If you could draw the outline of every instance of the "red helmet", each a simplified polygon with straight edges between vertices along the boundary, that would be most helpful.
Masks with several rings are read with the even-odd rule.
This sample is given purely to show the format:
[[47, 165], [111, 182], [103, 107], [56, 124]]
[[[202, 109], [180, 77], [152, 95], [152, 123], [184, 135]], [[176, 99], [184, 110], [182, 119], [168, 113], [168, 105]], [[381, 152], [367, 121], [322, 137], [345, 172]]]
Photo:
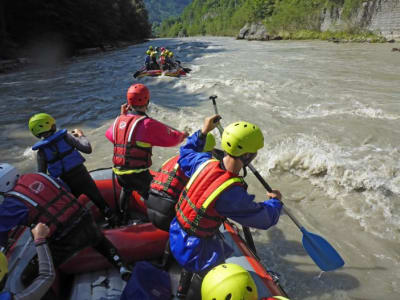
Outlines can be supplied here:
[[130, 86], [127, 92], [127, 102], [129, 105], [136, 106], [143, 106], [148, 104], [150, 98], [150, 94], [149, 90], [145, 85], [141, 84], [135, 84]]
[[161, 51], [165, 51], [166, 50], [163, 46], [161, 49]]

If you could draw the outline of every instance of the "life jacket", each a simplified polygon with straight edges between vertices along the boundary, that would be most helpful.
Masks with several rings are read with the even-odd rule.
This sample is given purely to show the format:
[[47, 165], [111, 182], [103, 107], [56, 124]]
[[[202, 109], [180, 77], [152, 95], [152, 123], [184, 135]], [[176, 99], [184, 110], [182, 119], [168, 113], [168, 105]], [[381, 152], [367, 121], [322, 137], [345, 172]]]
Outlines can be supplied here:
[[0, 295], [0, 300], [12, 300], [12, 295], [11, 293], [6, 291], [7, 292], [1, 292]]
[[214, 235], [224, 220], [223, 216], [219, 215], [215, 208], [215, 202], [224, 191], [235, 185], [247, 188], [242, 178], [228, 171], [224, 170], [220, 167], [220, 161], [214, 159], [210, 159], [198, 167], [183, 190], [176, 206], [176, 213], [177, 219], [182, 228], [187, 232], [198, 237], [209, 237]]
[[171, 158], [163, 164], [159, 171], [158, 171], [154, 177], [150, 187], [153, 190], [160, 191], [164, 192], [174, 199], [178, 199], [180, 194], [185, 186], [189, 179], [184, 173], [180, 167], [178, 163], [179, 155]]
[[135, 138], [135, 129], [138, 123], [146, 118], [146, 115], [120, 115], [115, 121], [113, 127], [114, 149], [113, 162], [115, 167], [120, 167], [128, 169], [142, 169], [149, 168], [152, 164], [151, 158], [152, 154], [152, 150], [151, 145], [147, 145], [139, 146]]
[[38, 142], [32, 147], [32, 150], [37, 150], [42, 149], [44, 153], [47, 164], [48, 172], [54, 177], [58, 177], [76, 167], [86, 161], [81, 154], [71, 145], [66, 141], [65, 137], [67, 133], [67, 129], [63, 129], [58, 131], [49, 137]]
[[83, 215], [85, 211], [81, 205], [75, 197], [48, 175], [43, 173], [24, 174], [19, 178], [13, 190], [5, 194], [7, 195], [16, 198], [23, 202], [29, 209], [27, 225], [31, 226], [40, 222], [47, 224], [50, 230], [49, 238], [53, 236], [58, 237], [71, 227], [78, 218]]
[[179, 155], [171, 158], [163, 164], [159, 171], [156, 173], [150, 186], [150, 196], [144, 201], [147, 208], [147, 214], [149, 219], [156, 227], [165, 231], [169, 231], [169, 227], [172, 220], [175, 216], [175, 206], [178, 200], [179, 196], [189, 179], [185, 175], [178, 163]]

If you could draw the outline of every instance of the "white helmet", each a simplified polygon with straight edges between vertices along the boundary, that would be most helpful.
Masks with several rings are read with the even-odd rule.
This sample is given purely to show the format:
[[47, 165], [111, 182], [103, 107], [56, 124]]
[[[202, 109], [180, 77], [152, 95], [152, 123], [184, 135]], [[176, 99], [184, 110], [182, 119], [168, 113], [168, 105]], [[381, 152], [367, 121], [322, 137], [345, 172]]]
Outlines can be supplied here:
[[0, 192], [4, 193], [10, 191], [15, 186], [16, 182], [20, 175], [17, 169], [13, 166], [9, 164], [5, 163], [0, 163]]

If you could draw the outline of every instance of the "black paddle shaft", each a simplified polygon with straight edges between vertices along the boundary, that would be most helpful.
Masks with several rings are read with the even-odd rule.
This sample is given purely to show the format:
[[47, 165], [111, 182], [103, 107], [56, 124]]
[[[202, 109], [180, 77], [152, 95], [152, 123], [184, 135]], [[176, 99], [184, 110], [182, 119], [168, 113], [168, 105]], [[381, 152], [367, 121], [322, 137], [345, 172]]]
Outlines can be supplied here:
[[[257, 252], [256, 248], [251, 232], [249, 228], [245, 226], [242, 226], [243, 231], [245, 238], [246, 241], [250, 248], [257, 257]], [[218, 97], [217, 95], [213, 95], [208, 98], [212, 100], [215, 113], [215, 114], [219, 115], [217, 106], [216, 101], [216, 100]], [[218, 122], [217, 127], [222, 138], [223, 131], [223, 128], [221, 124], [219, 123], [220, 119], [216, 119], [215, 122]]]

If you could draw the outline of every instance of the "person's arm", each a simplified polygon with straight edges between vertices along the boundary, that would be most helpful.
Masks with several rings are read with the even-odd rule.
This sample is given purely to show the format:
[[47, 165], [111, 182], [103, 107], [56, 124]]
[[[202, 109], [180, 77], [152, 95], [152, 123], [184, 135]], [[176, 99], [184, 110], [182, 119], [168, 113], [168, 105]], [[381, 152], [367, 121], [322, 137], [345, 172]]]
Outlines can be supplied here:
[[180, 167], [187, 177], [191, 177], [192, 175], [197, 169], [200, 165], [211, 158], [211, 153], [207, 152], [201, 152], [204, 148], [205, 143], [206, 139], [201, 133], [200, 129], [188, 138], [186, 144], [180, 147], [180, 157], [178, 161]]
[[46, 238], [51, 230], [43, 223], [39, 223], [32, 231], [37, 252], [38, 256], [39, 266], [39, 276], [35, 278], [31, 285], [29, 286], [21, 292], [14, 295], [14, 300], [40, 300], [47, 292], [53, 283], [55, 279], [55, 270], [50, 250], [47, 244]]
[[188, 139], [187, 143], [183, 146], [180, 147], [180, 158], [178, 161], [180, 167], [184, 172], [187, 177], [191, 177], [200, 165], [211, 158], [211, 153], [207, 152], [202, 152], [204, 148], [205, 143], [207, 134], [215, 128], [217, 124], [220, 119], [220, 115], [214, 115], [205, 119], [201, 130], [196, 132], [191, 136]]
[[176, 146], [182, 142], [188, 135], [186, 132], [182, 132], [174, 129], [158, 121], [151, 118], [146, 118], [141, 122], [137, 125], [137, 129], [135, 129], [135, 136], [136, 140], [142, 142], [150, 144], [153, 146], [166, 147], [172, 147]]
[[78, 150], [84, 153], [88, 154], [92, 153], [92, 148], [90, 143], [88, 139], [84, 135], [82, 131], [78, 129], [75, 129], [72, 131], [73, 135], [68, 133], [65, 135], [67, 141], [70, 145], [74, 147]]
[[28, 218], [29, 210], [22, 202], [17, 199], [7, 196], [4, 200], [0, 207], [0, 247], [6, 247], [8, 242], [8, 235], [9, 231], [19, 225], [26, 225], [27, 220]]
[[243, 187], [237, 186], [233, 186], [222, 193], [215, 203], [215, 207], [218, 213], [235, 221], [245, 226], [261, 229], [267, 229], [277, 223], [281, 214], [282, 202], [278, 199], [282, 198], [278, 190], [273, 193], [267, 193], [267, 197], [274, 197], [261, 203], [254, 202], [254, 195], [249, 195]]
[[39, 149], [37, 153], [37, 168], [38, 172], [47, 173], [47, 163], [44, 152], [43, 150]]

